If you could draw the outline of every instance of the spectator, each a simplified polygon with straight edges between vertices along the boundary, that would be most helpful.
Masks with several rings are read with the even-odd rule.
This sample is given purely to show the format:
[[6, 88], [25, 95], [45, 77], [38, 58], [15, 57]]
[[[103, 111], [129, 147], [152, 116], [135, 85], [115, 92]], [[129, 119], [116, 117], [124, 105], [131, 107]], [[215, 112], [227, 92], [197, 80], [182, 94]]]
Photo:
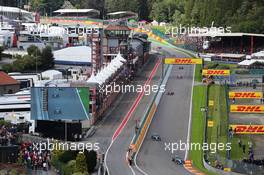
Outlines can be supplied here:
[[229, 129], [229, 137], [232, 138], [233, 138], [233, 133], [234, 135], [233, 130], [231, 126]]
[[235, 102], [235, 98], [233, 98], [232, 101], [233, 105]]
[[242, 145], [242, 142], [239, 138], [238, 143], [238, 144], [241, 149]]
[[246, 151], [246, 145], [244, 144], [242, 146], [243, 152], [245, 155]]
[[34, 169], [32, 170], [37, 170], [41, 169], [46, 171], [50, 168], [51, 164], [50, 159], [51, 161], [51, 155], [49, 151], [47, 150], [41, 152], [35, 149], [33, 149], [32, 144], [33, 143], [22, 143], [20, 148], [20, 152], [22, 153], [25, 164], [30, 168]]

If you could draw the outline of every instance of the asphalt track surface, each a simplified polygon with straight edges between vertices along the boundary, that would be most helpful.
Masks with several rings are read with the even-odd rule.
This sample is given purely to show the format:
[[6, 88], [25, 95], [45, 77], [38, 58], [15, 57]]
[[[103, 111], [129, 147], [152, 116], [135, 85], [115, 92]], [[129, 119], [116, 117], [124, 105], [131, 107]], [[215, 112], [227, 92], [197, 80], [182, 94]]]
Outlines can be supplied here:
[[[91, 137], [85, 139], [85, 142], [94, 143], [99, 143], [100, 150], [98, 151], [102, 154], [105, 154], [111, 143], [113, 139], [118, 136], [118, 141], [125, 142], [120, 144], [113, 144], [109, 150], [108, 157], [107, 155], [104, 162], [107, 162], [110, 174], [114, 174], [115, 169], [117, 171], [115, 175], [124, 175], [132, 173], [126, 162], [125, 158], [127, 150], [129, 146], [131, 140], [134, 134], [134, 128], [137, 120], [141, 118], [146, 110], [154, 94], [147, 95], [143, 95], [142, 98], [134, 111], [129, 118], [129, 119], [122, 129], [119, 131], [119, 135], [115, 134], [118, 129], [125, 119], [128, 113], [132, 107], [138, 97], [139, 93], [133, 92], [128, 93], [124, 93], [119, 96], [104, 115], [103, 119], [96, 124], [96, 130], [95, 134]], [[157, 58], [151, 58], [151, 60], [146, 64], [141, 72], [137, 73], [136, 77], [131, 84], [136, 85], [144, 85], [152, 71], [158, 60]], [[151, 84], [158, 82], [161, 74], [161, 66], [159, 66], [155, 74], [152, 79]]]
[[[105, 165], [107, 165], [107, 168], [110, 175], [130, 175], [134, 174], [132, 170], [136, 168], [134, 167], [130, 168], [127, 163], [126, 158], [126, 154], [131, 141], [134, 135], [136, 123], [136, 121], [142, 118], [148, 107], [154, 95], [154, 92], [150, 95], [143, 95], [138, 102], [134, 110], [129, 114], [135, 103], [139, 97], [139, 93], [125, 93], [120, 96], [111, 107], [101, 122], [96, 125], [96, 131], [93, 137], [86, 139], [87, 142], [93, 143], [97, 142], [99, 143], [100, 151], [101, 153], [106, 154], [105, 159]], [[157, 59], [152, 59], [145, 67], [142, 72], [138, 74], [133, 84], [135, 85], [140, 84], [144, 84], [153, 70], [154, 66], [156, 65]], [[155, 74], [150, 82], [151, 85], [160, 83], [161, 71], [161, 65], [159, 65]], [[166, 49], [166, 56], [173, 57], [176, 53], [179, 57], [184, 56], [173, 49]], [[191, 83], [192, 71], [190, 67], [190, 81]], [[186, 110], [188, 114], [189, 105]], [[158, 165], [157, 169], [158, 168], [163, 165]], [[176, 166], [172, 164], [172, 168]], [[168, 158], [170, 161], [170, 157], [165, 157]], [[189, 118], [186, 116], [186, 120]], [[184, 174], [188, 174], [187, 172]]]
[[[190, 103], [192, 91], [193, 73], [193, 65], [183, 65], [184, 69], [180, 70], [178, 65], [174, 65], [170, 76], [168, 80], [166, 88], [166, 92], [174, 92], [174, 96], [170, 96], [164, 93], [158, 106], [155, 114], [147, 134], [140, 150], [137, 156], [137, 165], [144, 173], [140, 172], [138, 169], [134, 168], [136, 174], [161, 175], [165, 174], [168, 175], [186, 175], [190, 174], [183, 166], [177, 165], [172, 161], [173, 154], [178, 156], [184, 160], [185, 156], [185, 150], [181, 151], [173, 151], [165, 150], [165, 143], [180, 143], [180, 141], [185, 143], [187, 142], [188, 130], [190, 107]], [[160, 134], [161, 141], [152, 141], [150, 136], [154, 133]], [[187, 57], [169, 49], [165, 49], [175, 55], [175, 57]], [[178, 79], [176, 75], [182, 75], [184, 79]]]
[[[48, 88], [48, 111], [43, 111], [42, 108], [43, 104], [42, 89], [44, 88], [32, 88], [32, 100], [31, 104], [32, 104], [31, 118], [33, 118], [39, 120], [57, 120], [61, 119], [78, 120], [83, 120], [88, 118], [88, 116], [85, 108], [84, 107], [79, 94], [77, 88]], [[59, 111], [61, 112], [54, 112], [56, 111], [60, 110]]]
[[[143, 115], [148, 108], [149, 105], [154, 94], [148, 95], [137, 93], [137, 97], [133, 103], [127, 114], [125, 115], [124, 119], [114, 133], [112, 139], [112, 141], [108, 150], [106, 158], [107, 169], [108, 169], [110, 175], [119, 175], [132, 174], [130, 167], [128, 165], [126, 158], [127, 151], [129, 147], [131, 141], [133, 137], [135, 132], [136, 120], [140, 120]], [[158, 84], [159, 78], [161, 74], [159, 71], [159, 73], [155, 73], [155, 67], [158, 66], [156, 70], [161, 69], [161, 68], [160, 64], [156, 63], [155, 66], [149, 75], [148, 79], [147, 81], [150, 85], [157, 84]], [[129, 117], [126, 123], [122, 122], [126, 121], [127, 117]], [[152, 79], [149, 83], [148, 80]], [[159, 62], [158, 59], [157, 62]], [[122, 128], [122, 130], [119, 129]], [[154, 73], [156, 74], [151, 74]]]

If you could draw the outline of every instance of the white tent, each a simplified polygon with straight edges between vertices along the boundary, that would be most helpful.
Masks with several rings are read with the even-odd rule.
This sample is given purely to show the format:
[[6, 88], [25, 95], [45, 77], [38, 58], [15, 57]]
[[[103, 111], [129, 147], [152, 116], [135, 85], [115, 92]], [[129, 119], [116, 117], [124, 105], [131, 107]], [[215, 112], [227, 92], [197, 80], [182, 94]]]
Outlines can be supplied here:
[[95, 77], [93, 73], [88, 80], [87, 83], [94, 83], [101, 84], [102, 82], [96, 79], [96, 75]]
[[154, 26], [158, 26], [160, 24], [155, 20], [150, 23]]
[[55, 70], [48, 70], [41, 73], [43, 79], [53, 80], [58, 79], [62, 79], [62, 72]]
[[95, 77], [93, 73], [90, 78], [87, 81], [87, 83], [97, 83], [101, 85], [102, 84], [109, 78], [123, 65], [126, 60], [120, 55], [122, 54], [118, 54], [106, 67], [104, 67]]

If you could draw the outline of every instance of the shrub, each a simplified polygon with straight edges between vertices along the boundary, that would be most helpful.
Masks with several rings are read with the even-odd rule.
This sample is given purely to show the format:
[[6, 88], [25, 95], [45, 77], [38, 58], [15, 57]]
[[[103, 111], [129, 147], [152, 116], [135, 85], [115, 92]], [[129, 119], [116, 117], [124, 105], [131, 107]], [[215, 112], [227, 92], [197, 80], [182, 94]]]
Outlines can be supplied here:
[[88, 171], [89, 172], [93, 172], [95, 167], [96, 167], [97, 161], [97, 153], [93, 150], [89, 151], [85, 150], [84, 155], [85, 153], [87, 167]]
[[79, 172], [86, 173], [87, 171], [87, 166], [86, 162], [85, 158], [86, 159], [84, 154], [82, 153], [78, 153], [77, 158], [76, 156], [76, 161], [75, 172]]
[[75, 160], [78, 153], [78, 151], [74, 151], [68, 150], [70, 151], [66, 151], [59, 156], [59, 161], [64, 162], [62, 163], [66, 163], [72, 160]]

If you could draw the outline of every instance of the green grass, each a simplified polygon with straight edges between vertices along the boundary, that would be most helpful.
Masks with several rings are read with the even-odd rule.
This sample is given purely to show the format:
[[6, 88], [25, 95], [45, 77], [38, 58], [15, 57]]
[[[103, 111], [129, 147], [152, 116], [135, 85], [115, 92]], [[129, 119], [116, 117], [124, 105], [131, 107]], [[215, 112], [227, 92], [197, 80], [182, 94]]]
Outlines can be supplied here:
[[78, 88], [79, 94], [81, 98], [83, 104], [87, 113], [89, 113], [89, 88], [83, 87], [84, 88], [80, 88], [82, 87]]
[[[205, 118], [204, 112], [201, 112], [201, 107], [205, 107], [206, 103], [206, 87], [204, 86], [194, 86], [193, 93], [193, 102], [192, 121], [191, 141], [191, 143], [200, 143], [202, 146], [204, 139], [204, 134], [205, 122]], [[215, 173], [210, 172], [206, 169], [204, 168], [203, 163], [203, 151], [201, 150], [190, 150], [189, 158], [192, 160], [194, 166], [203, 172], [209, 175], [215, 175]]]
[[[234, 135], [234, 136], [231, 141], [232, 145], [231, 148], [232, 146], [231, 153], [231, 159], [234, 160], [240, 160], [244, 158], [244, 157], [248, 157], [248, 153], [247, 155], [249, 149], [248, 148], [248, 142], [251, 140], [249, 136], [247, 135]], [[242, 148], [241, 149], [238, 145], [238, 140], [240, 139], [246, 146], [246, 152], [244, 155]], [[254, 142], [253, 145], [254, 147]]]
[[[212, 128], [208, 128], [207, 133], [208, 137], [208, 143], [222, 143], [226, 144], [228, 142], [228, 138], [227, 131], [229, 127], [228, 124], [228, 112], [226, 106], [227, 106], [225, 96], [225, 87], [223, 86], [217, 85], [213, 85], [209, 87], [209, 100], [215, 101], [214, 102], [214, 106], [209, 106], [208, 116], [208, 120], [212, 120], [214, 122], [214, 126]], [[234, 135], [234, 136], [231, 140], [231, 160], [242, 160], [247, 154], [243, 154], [243, 149], [238, 147], [238, 140], [240, 139], [243, 143], [247, 144], [250, 140], [249, 136], [243, 135]], [[225, 160], [226, 156], [226, 151], [224, 150], [222, 151], [218, 151], [219, 156], [220, 154], [221, 160]], [[211, 153], [209, 159], [210, 160], [212, 164], [215, 160], [216, 154]], [[248, 149], [248, 147], [247, 146], [246, 153], [247, 153]]]
[[[227, 104], [226, 103], [225, 92], [225, 88], [224, 86], [216, 85], [211, 85], [209, 88], [209, 101], [214, 101], [214, 105], [213, 106], [209, 106], [208, 116], [208, 120], [210, 120], [214, 122], [214, 126], [210, 128], [208, 128], [207, 133], [208, 143], [222, 143], [226, 144], [227, 142], [228, 119], [227, 109], [226, 108]], [[221, 155], [224, 159], [226, 155], [226, 151], [220, 151], [217, 153]]]
[[200, 82], [202, 81], [202, 72], [201, 74], [202, 65], [197, 64], [195, 68], [195, 81]]

